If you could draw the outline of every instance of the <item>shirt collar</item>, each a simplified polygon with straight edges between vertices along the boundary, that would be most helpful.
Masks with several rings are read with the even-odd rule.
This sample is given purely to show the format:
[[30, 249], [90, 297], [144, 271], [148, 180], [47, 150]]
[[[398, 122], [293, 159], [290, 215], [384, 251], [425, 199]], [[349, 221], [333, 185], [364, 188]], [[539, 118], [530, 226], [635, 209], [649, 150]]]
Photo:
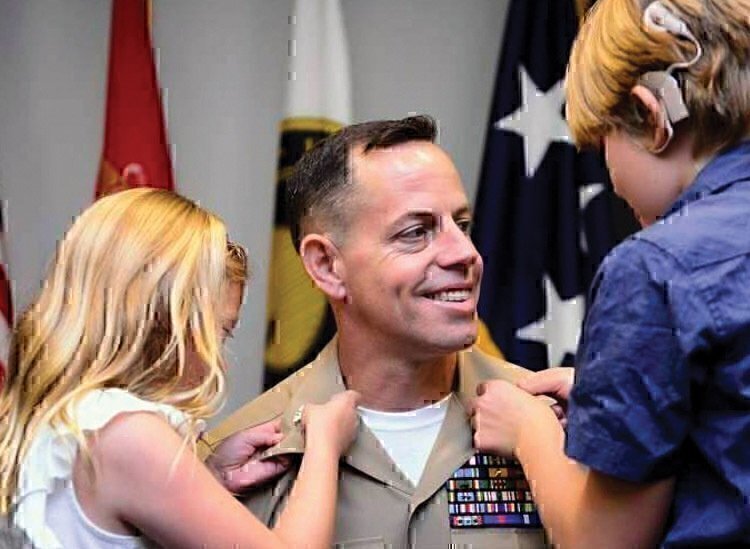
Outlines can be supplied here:
[[747, 179], [750, 172], [750, 141], [744, 141], [717, 155], [702, 168], [693, 182], [683, 192], [664, 215], [662, 219], [668, 218], [686, 208], [689, 204], [709, 195], [717, 192], [739, 181]]

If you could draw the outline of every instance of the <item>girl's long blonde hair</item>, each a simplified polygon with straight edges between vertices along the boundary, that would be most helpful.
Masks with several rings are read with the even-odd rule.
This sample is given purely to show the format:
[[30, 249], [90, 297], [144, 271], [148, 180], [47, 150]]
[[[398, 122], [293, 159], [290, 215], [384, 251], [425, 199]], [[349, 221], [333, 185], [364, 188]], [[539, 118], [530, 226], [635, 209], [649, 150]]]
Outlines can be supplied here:
[[[131, 189], [101, 199], [80, 215], [58, 246], [56, 257], [40, 293], [18, 321], [13, 333], [6, 382], [0, 394], [0, 514], [9, 513], [18, 478], [19, 466], [38, 430], [44, 425], [64, 425], [73, 431], [85, 449], [85, 437], [71, 417], [77, 401], [94, 388], [122, 388], [148, 400], [174, 405], [197, 419], [211, 414], [220, 405], [225, 382], [217, 326], [218, 304], [236, 258], [236, 249], [229, 245], [223, 222], [188, 199], [171, 192], [152, 189]], [[191, 345], [205, 364], [205, 372], [196, 386], [182, 383], [187, 345]]]

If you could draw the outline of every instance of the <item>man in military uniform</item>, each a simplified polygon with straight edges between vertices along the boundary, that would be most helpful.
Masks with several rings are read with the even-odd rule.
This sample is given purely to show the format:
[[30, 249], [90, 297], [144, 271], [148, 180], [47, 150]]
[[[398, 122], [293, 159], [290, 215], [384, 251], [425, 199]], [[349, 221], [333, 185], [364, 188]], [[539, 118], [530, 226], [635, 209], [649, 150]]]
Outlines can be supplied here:
[[263, 522], [273, 524], [289, 495], [297, 472], [295, 456], [304, 452], [304, 438], [297, 423], [303, 405], [323, 401], [348, 387], [362, 393], [360, 431], [341, 465], [335, 541], [340, 547], [539, 547], [546, 542], [524, 478], [516, 462], [475, 453], [467, 408], [481, 381], [494, 378], [515, 379], [526, 371], [471, 347], [477, 336], [476, 309], [483, 263], [469, 236], [471, 213], [459, 175], [448, 155], [435, 143], [436, 126], [430, 118], [421, 116], [393, 121], [376, 121], [350, 126], [317, 144], [299, 163], [287, 189], [292, 238], [309, 275], [329, 299], [339, 332], [317, 359], [236, 412], [205, 439], [215, 449], [221, 441], [243, 429], [278, 419], [285, 438], [265, 456], [285, 456], [293, 464], [281, 477], [242, 496], [243, 501]]

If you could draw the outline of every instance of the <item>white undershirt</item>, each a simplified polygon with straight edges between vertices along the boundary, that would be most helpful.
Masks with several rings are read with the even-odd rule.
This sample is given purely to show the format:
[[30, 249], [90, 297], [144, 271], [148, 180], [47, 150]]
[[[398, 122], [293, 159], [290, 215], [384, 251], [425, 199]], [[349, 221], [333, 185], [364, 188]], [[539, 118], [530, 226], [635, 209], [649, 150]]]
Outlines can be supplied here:
[[358, 411], [363, 422], [373, 433], [402, 473], [416, 486], [421, 477], [447, 411], [450, 395], [438, 402], [418, 409], [405, 412], [385, 412], [359, 407]]

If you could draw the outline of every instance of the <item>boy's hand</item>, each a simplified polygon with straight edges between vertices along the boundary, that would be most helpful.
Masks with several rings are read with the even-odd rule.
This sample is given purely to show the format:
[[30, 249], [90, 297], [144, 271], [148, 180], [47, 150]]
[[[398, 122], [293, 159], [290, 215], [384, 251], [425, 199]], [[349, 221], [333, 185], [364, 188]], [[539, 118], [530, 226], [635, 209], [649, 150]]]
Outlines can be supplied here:
[[490, 452], [502, 456], [511, 456], [517, 448], [519, 434], [530, 414], [535, 413], [534, 408], [539, 406], [542, 410], [549, 407], [549, 403], [542, 397], [535, 397], [521, 390], [513, 384], [503, 380], [492, 380], [480, 384], [477, 388], [477, 398], [473, 401], [471, 409], [471, 421], [474, 432], [474, 446], [479, 450]]
[[520, 379], [517, 384], [521, 388], [534, 395], [545, 394], [552, 396], [559, 400], [567, 401], [573, 385], [574, 377], [574, 369], [569, 367], [555, 367], [533, 373]]
[[524, 377], [517, 382], [517, 386], [533, 395], [548, 395], [557, 400], [557, 404], [552, 405], [552, 408], [564, 428], [567, 423], [566, 413], [567, 411], [567, 403], [574, 380], [574, 369], [569, 367], [555, 367], [533, 373]]

